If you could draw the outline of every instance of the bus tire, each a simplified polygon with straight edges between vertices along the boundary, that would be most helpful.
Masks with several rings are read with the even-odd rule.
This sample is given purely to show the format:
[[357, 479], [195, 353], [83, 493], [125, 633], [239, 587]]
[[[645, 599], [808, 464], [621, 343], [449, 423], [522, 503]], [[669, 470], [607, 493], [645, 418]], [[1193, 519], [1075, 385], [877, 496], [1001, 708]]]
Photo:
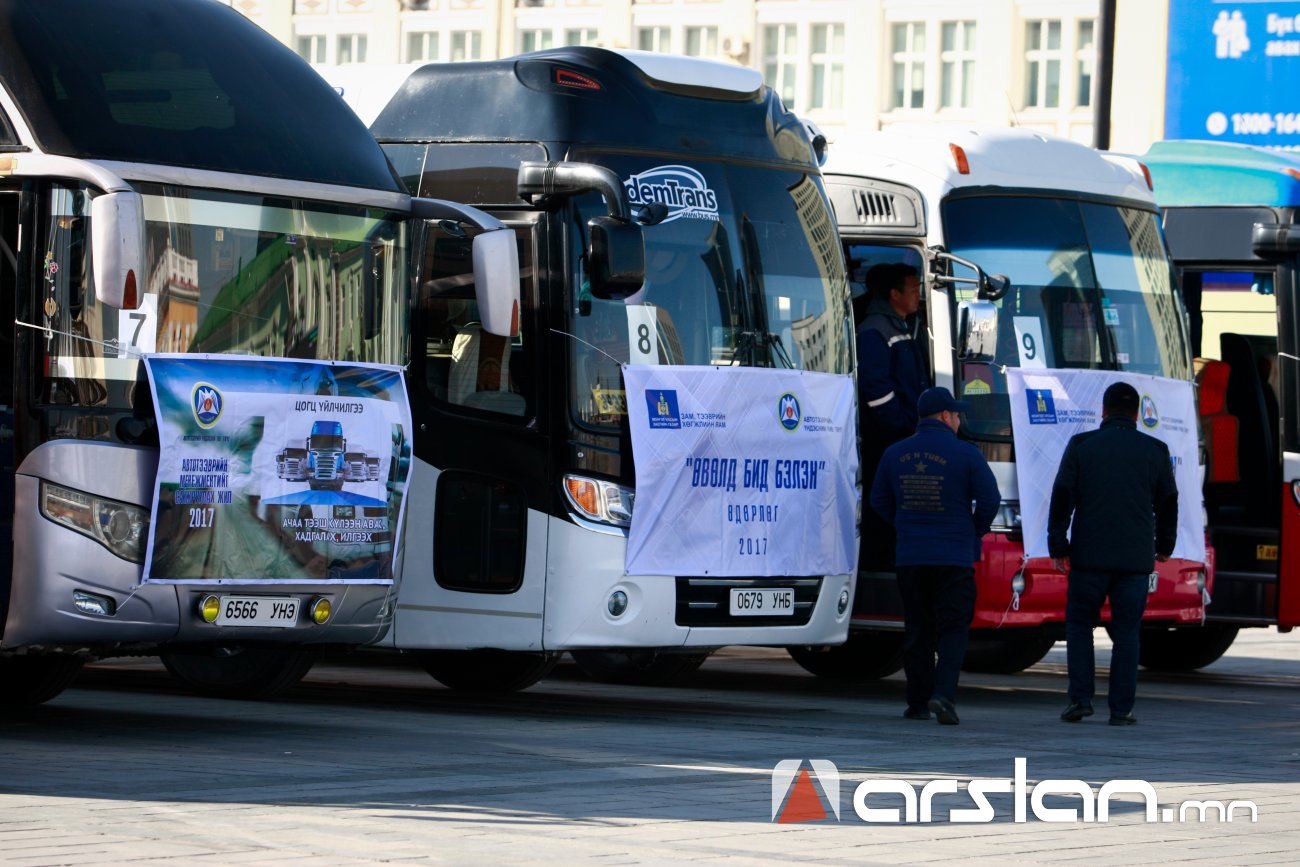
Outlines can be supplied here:
[[162, 662], [172, 676], [196, 692], [207, 696], [232, 699], [264, 700], [278, 696], [299, 682], [308, 672], [318, 657], [317, 650], [295, 646], [239, 645], [206, 648], [166, 649], [160, 652]]
[[1025, 635], [1008, 634], [994, 637], [973, 637], [969, 639], [963, 661], [962, 670], [969, 673], [1012, 674], [1022, 672], [1042, 660], [1055, 644], [1055, 639], [1037, 634]]
[[535, 684], [551, 671], [558, 660], [558, 654], [488, 649], [468, 650], [428, 650], [415, 652], [416, 657], [429, 675], [449, 689], [465, 692], [486, 693], [502, 693], [523, 690]]
[[903, 633], [899, 631], [873, 631], [851, 632], [845, 644], [836, 646], [794, 646], [787, 649], [792, 658], [807, 671], [819, 677], [841, 681], [862, 682], [881, 679], [898, 671], [903, 666]]
[[619, 651], [586, 651], [571, 651], [571, 655], [581, 671], [593, 680], [605, 683], [640, 686], [668, 686], [696, 671], [713, 652], [669, 653], [647, 650]]
[[1205, 626], [1169, 629], [1157, 629], [1143, 630], [1140, 639], [1139, 662], [1143, 667], [1153, 671], [1184, 672], [1200, 669], [1218, 660], [1229, 648], [1238, 634], [1239, 627], [1219, 624], [1210, 624]]
[[55, 697], [71, 684], [83, 666], [83, 660], [79, 657], [56, 654], [0, 657], [0, 708], [13, 708], [39, 705]]

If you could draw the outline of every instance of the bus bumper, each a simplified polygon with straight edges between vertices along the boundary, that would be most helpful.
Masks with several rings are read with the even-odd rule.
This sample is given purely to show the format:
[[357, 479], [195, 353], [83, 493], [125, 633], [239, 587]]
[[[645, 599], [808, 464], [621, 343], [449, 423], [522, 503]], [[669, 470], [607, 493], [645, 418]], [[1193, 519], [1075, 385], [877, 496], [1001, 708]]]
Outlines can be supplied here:
[[[760, 579], [696, 579], [673, 576], [632, 576], [625, 573], [626, 540], [621, 536], [595, 532], [560, 519], [551, 519], [543, 644], [547, 650], [622, 648], [720, 647], [730, 645], [773, 646], [842, 644], [846, 640], [853, 588], [850, 575]], [[727, 600], [731, 586], [796, 587], [795, 598], [802, 612], [789, 618], [805, 622], [782, 624], [775, 617], [759, 618], [729, 615]], [[619, 592], [627, 597], [626, 609], [616, 616], [611, 611], [611, 598]], [[696, 602], [696, 611], [713, 610], [701, 623], [690, 616], [690, 602], [695, 598], [713, 600]]]

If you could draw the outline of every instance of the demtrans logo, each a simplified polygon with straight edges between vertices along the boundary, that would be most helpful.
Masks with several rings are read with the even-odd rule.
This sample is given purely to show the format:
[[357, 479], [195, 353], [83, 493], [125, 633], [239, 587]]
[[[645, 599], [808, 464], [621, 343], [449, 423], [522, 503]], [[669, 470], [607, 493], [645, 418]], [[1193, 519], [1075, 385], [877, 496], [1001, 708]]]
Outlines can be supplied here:
[[[1122, 794], [1141, 796], [1144, 803], [1144, 820], [1149, 823], [1230, 822], [1248, 816], [1251, 823], [1258, 822], [1258, 806], [1251, 800], [1186, 800], [1175, 806], [1161, 807], [1155, 788], [1145, 780], [1111, 780], [1094, 790], [1086, 781], [1074, 779], [1046, 779], [1029, 786], [1027, 758], [1015, 757], [1012, 779], [971, 779], [964, 790], [971, 807], [949, 808], [945, 820], [952, 823], [989, 823], [1000, 817], [987, 795], [1011, 794], [1011, 818], [1014, 823], [1028, 823], [1030, 812], [1037, 821], [1055, 823], [1108, 823], [1113, 799]], [[771, 780], [772, 821], [780, 823], [812, 822], [840, 816], [840, 775], [835, 764], [827, 760], [785, 759], [773, 768]], [[934, 797], [962, 792], [957, 779], [932, 780], [920, 786], [900, 779], [876, 779], [857, 784], [852, 797], [854, 811], [861, 821], [874, 824], [925, 823], [936, 821]], [[1049, 797], [1077, 798], [1078, 807], [1048, 807], [1044, 800]]]
[[654, 168], [628, 178], [624, 183], [629, 201], [634, 204], [645, 205], [658, 202], [668, 206], [668, 216], [661, 222], [666, 223], [682, 218], [702, 219], [717, 221], [719, 217], [717, 193], [709, 189], [704, 176], [695, 169], [680, 165], [668, 165]]

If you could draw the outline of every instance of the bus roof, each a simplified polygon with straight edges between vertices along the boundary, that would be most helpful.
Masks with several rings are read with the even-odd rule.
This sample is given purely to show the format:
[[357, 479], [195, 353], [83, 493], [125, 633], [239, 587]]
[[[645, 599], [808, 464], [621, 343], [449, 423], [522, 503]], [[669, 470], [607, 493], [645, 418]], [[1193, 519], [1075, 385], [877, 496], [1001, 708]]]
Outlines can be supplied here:
[[817, 164], [802, 122], [782, 105], [756, 71], [717, 61], [586, 47], [571, 47], [531, 53], [496, 61], [425, 65], [410, 75], [371, 126], [372, 134], [383, 143], [451, 141], [553, 142], [599, 147], [723, 155], [738, 159], [785, 162], [816, 169]]
[[19, 145], [40, 152], [84, 159], [172, 166], [400, 192], [401, 184], [363, 124], [306, 62], [235, 10], [211, 0], [0, 0], [0, 115], [7, 112]]
[[[997, 188], [1066, 191], [1151, 202], [1153, 198], [1137, 163], [1131, 159], [1107, 155], [1074, 141], [1020, 128], [984, 128], [939, 124], [901, 124], [845, 142], [833, 142], [825, 168], [825, 173], [878, 177], [909, 184], [936, 201], [954, 190], [964, 188]], [[961, 172], [952, 146], [962, 149], [969, 167], [968, 173]]]
[[1163, 207], [1192, 206], [1253, 206], [1300, 207], [1300, 154], [1235, 143], [1202, 141], [1163, 141], [1154, 143], [1142, 159], [1152, 173], [1156, 200]]

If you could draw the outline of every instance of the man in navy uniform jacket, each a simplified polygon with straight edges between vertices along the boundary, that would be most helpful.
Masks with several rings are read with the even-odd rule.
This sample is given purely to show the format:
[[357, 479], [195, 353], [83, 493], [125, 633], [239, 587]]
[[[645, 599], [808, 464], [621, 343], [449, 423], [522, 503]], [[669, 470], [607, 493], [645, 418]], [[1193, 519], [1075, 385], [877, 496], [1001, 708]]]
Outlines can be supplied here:
[[989, 530], [1000, 503], [1000, 492], [990, 467], [976, 447], [957, 438], [961, 412], [969, 410], [969, 403], [955, 400], [947, 388], [931, 388], [921, 393], [917, 405], [919, 421], [915, 434], [886, 448], [871, 488], [870, 506], [897, 530], [897, 578], [903, 603], [905, 624], [904, 663], [907, 685], [906, 719], [929, 719], [932, 710], [941, 724], [958, 725], [955, 697], [976, 597], [973, 564], [981, 558], [981, 539]]
[[1099, 621], [1101, 605], [1108, 597], [1112, 611], [1108, 631], [1113, 641], [1108, 692], [1111, 725], [1128, 725], [1137, 722], [1131, 711], [1135, 702], [1141, 620], [1145, 609], [1149, 576], [1156, 560], [1166, 561], [1173, 552], [1177, 531], [1178, 496], [1167, 444], [1136, 429], [1140, 398], [1134, 386], [1117, 381], [1103, 393], [1103, 421], [1098, 429], [1074, 435], [1065, 449], [1052, 490], [1048, 524], [1048, 548], [1057, 570], [1068, 573], [1066, 620], [1069, 705], [1060, 717], [1073, 723], [1093, 714], [1094, 672], [1093, 630]]

